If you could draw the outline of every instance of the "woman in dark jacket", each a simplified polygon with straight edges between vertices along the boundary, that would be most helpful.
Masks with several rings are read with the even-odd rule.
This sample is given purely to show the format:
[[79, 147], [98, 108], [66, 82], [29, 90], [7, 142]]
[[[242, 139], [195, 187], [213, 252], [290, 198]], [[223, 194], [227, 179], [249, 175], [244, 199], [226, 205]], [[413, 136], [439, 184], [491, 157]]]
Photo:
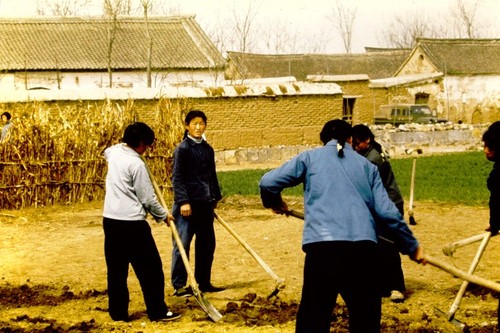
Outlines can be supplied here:
[[[490, 173], [487, 180], [487, 187], [490, 192], [489, 205], [490, 212], [489, 225], [486, 230], [491, 232], [493, 236], [499, 233], [500, 227], [500, 170], [498, 162], [500, 158], [498, 151], [500, 152], [500, 120], [490, 125], [487, 131], [483, 134], [482, 139], [484, 146], [485, 157], [490, 161], [494, 163], [493, 168]], [[500, 330], [500, 302], [499, 300], [498, 313], [498, 327]]]
[[[214, 209], [222, 197], [216, 173], [214, 150], [203, 138], [207, 122], [207, 117], [202, 111], [194, 110], [188, 113], [185, 118], [186, 134], [185, 139], [175, 148], [172, 182], [174, 194], [173, 214], [178, 231], [187, 255], [189, 256], [190, 243], [195, 235], [195, 277], [201, 292], [216, 292], [224, 289], [211, 285], [211, 272], [216, 244], [214, 228]], [[174, 295], [182, 297], [192, 295], [192, 289], [186, 286], [187, 280], [187, 273], [176, 243], [174, 241], [172, 256], [172, 267], [171, 274], [172, 284], [175, 290]]]
[[[369, 127], [362, 125], [354, 125], [352, 136], [353, 147], [358, 153], [364, 156], [373, 164], [377, 166], [384, 186], [387, 192], [389, 197], [394, 203], [403, 217], [404, 215], [404, 201], [398, 186], [387, 155], [383, 150], [381, 145], [375, 141], [374, 136]], [[395, 245], [385, 241], [380, 241], [379, 246], [381, 254], [381, 270], [384, 274], [381, 278], [381, 291], [383, 296], [389, 296], [393, 302], [403, 302], [404, 298], [405, 286], [404, 275], [401, 264], [401, 260], [398, 248]], [[391, 235], [384, 230], [379, 230], [379, 233], [386, 239], [392, 239]]]

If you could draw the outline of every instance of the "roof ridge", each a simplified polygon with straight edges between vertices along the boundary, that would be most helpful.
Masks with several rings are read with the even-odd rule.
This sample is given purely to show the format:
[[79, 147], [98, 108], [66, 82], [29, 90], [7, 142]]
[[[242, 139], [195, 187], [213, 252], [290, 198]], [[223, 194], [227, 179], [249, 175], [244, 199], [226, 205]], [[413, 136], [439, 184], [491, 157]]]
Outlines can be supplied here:
[[451, 38], [447, 39], [429, 38], [417, 38], [417, 42], [420, 43], [437, 43], [441, 44], [450, 43], [455, 43], [460, 44], [458, 43], [466, 44], [479, 43], [500, 42], [500, 38]]
[[[55, 23], [59, 24], [63, 23], [78, 23], [95, 21], [96, 22], [104, 22], [109, 20], [110, 17], [102, 16], [54, 16], [49, 17], [44, 16], [40, 17], [32, 17], [0, 18], [0, 23], [9, 23], [24, 24]], [[195, 15], [181, 15], [177, 16], [148, 16], [148, 21], [161, 22], [184, 21], [190, 20], [194, 20]], [[128, 22], [143, 21], [145, 17], [141, 16], [118, 16], [117, 20], [121, 22]]]

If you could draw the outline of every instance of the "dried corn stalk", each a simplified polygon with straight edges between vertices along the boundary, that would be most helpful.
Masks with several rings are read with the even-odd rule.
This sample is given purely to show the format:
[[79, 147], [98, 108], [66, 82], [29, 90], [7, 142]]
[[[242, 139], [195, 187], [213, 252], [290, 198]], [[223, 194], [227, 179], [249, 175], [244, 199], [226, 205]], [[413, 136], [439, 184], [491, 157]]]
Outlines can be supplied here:
[[58, 102], [50, 103], [31, 102], [7, 105], [13, 117], [8, 141], [0, 144], [0, 207], [9, 209], [30, 206], [43, 206], [57, 204], [65, 204], [102, 199], [104, 192], [104, 180], [107, 167], [102, 156], [104, 149], [120, 141], [125, 127], [133, 121], [143, 121], [154, 129], [157, 139], [154, 147], [146, 156], [151, 168], [161, 185], [169, 196], [173, 148], [182, 138], [184, 128], [182, 120], [190, 102], [180, 99], [173, 100], [162, 99], [153, 101]]

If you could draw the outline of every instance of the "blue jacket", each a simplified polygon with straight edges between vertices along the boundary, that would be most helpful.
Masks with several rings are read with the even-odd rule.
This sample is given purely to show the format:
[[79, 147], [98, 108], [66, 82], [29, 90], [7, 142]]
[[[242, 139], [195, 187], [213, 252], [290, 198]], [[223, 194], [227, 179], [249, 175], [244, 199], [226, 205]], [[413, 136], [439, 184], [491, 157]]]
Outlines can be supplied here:
[[304, 193], [305, 220], [302, 244], [329, 241], [370, 241], [377, 242], [377, 227], [373, 214], [380, 218], [379, 223], [384, 223], [394, 232], [397, 244], [401, 252], [405, 254], [412, 254], [417, 248], [419, 244], [408, 227], [395, 205], [389, 198], [381, 180], [377, 167], [365, 158], [354, 151], [350, 145], [345, 145], [343, 158], [339, 158], [336, 146], [337, 140], [331, 140], [325, 146], [303, 152], [280, 167], [265, 174], [260, 181], [261, 196], [264, 206], [268, 208], [280, 206], [282, 189], [303, 183]]

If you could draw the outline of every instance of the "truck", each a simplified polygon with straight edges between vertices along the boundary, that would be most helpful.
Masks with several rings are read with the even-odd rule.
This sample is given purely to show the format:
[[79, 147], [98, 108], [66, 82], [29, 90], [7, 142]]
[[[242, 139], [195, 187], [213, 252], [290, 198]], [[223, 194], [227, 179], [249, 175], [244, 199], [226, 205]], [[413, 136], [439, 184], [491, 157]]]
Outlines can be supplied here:
[[401, 124], [412, 123], [431, 124], [441, 122], [446, 122], [446, 120], [438, 119], [431, 110], [427, 104], [393, 104], [391, 105], [381, 105], [374, 117], [375, 124], [392, 124], [396, 126]]

